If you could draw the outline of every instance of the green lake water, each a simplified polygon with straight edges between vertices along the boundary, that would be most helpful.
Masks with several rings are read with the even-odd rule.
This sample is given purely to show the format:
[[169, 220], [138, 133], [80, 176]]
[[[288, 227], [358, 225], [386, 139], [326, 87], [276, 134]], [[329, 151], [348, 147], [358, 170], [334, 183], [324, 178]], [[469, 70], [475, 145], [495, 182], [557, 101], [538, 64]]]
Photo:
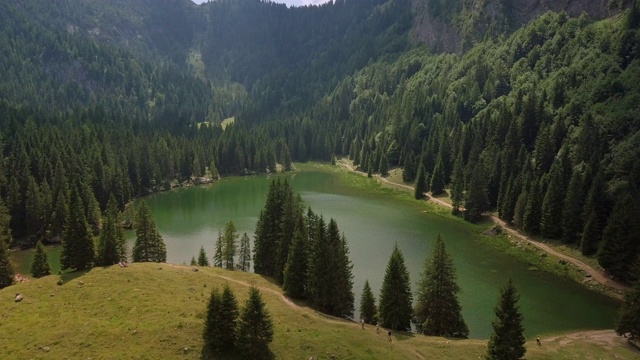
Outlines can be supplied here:
[[[462, 291], [459, 297], [471, 338], [488, 338], [491, 332], [491, 322], [499, 290], [511, 276], [520, 294], [520, 307], [524, 317], [525, 335], [530, 338], [536, 335], [578, 330], [612, 328], [619, 302], [588, 290], [576, 283], [541, 271], [531, 270], [529, 265], [499, 251], [480, 240], [471, 227], [454, 220], [428, 213], [416, 202], [401, 201], [380, 191], [351, 187], [344, 182], [344, 178], [336, 173], [317, 171], [305, 171], [288, 176], [294, 189], [315, 212], [336, 220], [341, 231], [346, 235], [353, 267], [356, 314], [364, 281], [368, 279], [375, 295], [379, 294], [387, 262], [396, 242], [404, 255], [414, 291], [425, 260], [438, 233], [444, 238], [448, 251], [453, 257]], [[270, 179], [264, 176], [252, 177], [226, 178], [212, 186], [182, 189], [147, 197], [146, 199], [167, 246], [168, 262], [187, 264], [203, 245], [209, 257], [213, 257], [215, 240], [219, 231], [228, 221], [233, 220], [240, 234], [246, 232], [252, 239], [258, 214], [264, 205]], [[27, 273], [32, 250], [13, 253], [19, 272]], [[47, 247], [55, 272], [59, 267], [59, 255], [56, 247]], [[129, 231], [128, 237], [131, 246], [135, 235]]]

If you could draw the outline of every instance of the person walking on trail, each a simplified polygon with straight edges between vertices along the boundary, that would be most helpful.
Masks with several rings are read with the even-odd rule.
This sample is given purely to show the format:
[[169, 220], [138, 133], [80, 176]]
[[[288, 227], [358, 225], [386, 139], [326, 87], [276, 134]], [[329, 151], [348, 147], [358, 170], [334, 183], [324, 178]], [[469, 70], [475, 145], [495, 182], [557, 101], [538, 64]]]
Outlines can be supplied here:
[[388, 333], [388, 341], [392, 341], [391, 332], [391, 330], [389, 330]]
[[363, 319], [361, 319], [361, 326], [364, 331], [365, 328], [365, 320]]
[[541, 346], [541, 341], [539, 335], [536, 337], [537, 345]]
[[376, 335], [378, 335], [379, 337], [380, 332], [379, 323], [376, 323]]

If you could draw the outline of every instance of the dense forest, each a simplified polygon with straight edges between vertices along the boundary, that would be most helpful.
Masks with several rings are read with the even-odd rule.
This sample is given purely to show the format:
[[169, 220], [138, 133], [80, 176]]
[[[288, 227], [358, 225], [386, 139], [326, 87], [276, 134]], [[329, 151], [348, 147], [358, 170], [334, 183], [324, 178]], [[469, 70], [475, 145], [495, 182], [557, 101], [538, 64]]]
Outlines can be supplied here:
[[[456, 212], [473, 222], [490, 211], [529, 234], [562, 241], [596, 258], [611, 275], [625, 281], [634, 280], [629, 268], [640, 252], [639, 204], [640, 168], [640, 11], [638, 3], [619, 2], [622, 9], [605, 20], [550, 11], [523, 26], [495, 27], [482, 38], [465, 38], [457, 53], [439, 53], [414, 39], [421, 5], [435, 5], [433, 1], [388, 0], [336, 1], [322, 5], [295, 8], [260, 0], [221, 0], [197, 6], [189, 1], [43, 1], [31, 0], [22, 2], [0, 1], [0, 97], [0, 236], [7, 244], [28, 246], [61, 238], [72, 204], [80, 204], [94, 236], [99, 234], [111, 195], [120, 211], [135, 197], [206, 177], [249, 174], [291, 170], [293, 161], [330, 161], [336, 157], [349, 157], [360, 170], [384, 174], [390, 168], [401, 167], [407, 184], [422, 178], [425, 192], [450, 194]], [[280, 257], [279, 269], [262, 268], [257, 255], [255, 269], [287, 284]], [[460, 26], [462, 8], [435, 14]], [[224, 119], [235, 120], [223, 128]]]

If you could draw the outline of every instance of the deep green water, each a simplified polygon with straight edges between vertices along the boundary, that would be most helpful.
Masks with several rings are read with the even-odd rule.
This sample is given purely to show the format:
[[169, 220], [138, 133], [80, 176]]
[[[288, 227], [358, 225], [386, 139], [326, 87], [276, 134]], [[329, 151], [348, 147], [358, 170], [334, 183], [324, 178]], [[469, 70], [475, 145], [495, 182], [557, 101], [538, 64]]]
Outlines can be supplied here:
[[[380, 192], [347, 186], [339, 174], [316, 171], [296, 173], [289, 177], [293, 187], [316, 213], [322, 213], [327, 219], [333, 217], [347, 237], [353, 266], [356, 315], [364, 280], [368, 279], [375, 294], [379, 293], [387, 262], [396, 242], [403, 253], [414, 290], [426, 258], [438, 233], [443, 236], [449, 253], [453, 256], [462, 292], [459, 297], [472, 338], [489, 338], [499, 288], [505, 284], [508, 277], [512, 277], [520, 294], [520, 307], [525, 319], [524, 323], [526, 336], [575, 330], [611, 328], [619, 303], [607, 297], [587, 290], [578, 284], [541, 271], [529, 270], [530, 266], [503, 253], [482, 242], [473, 232], [473, 228], [454, 220], [424, 212], [417, 203], [402, 201]], [[263, 177], [228, 178], [211, 187], [190, 188], [159, 194], [146, 198], [161, 234], [166, 242], [169, 262], [178, 263], [188, 262], [204, 246], [209, 257], [213, 256], [215, 240], [218, 232], [228, 221], [233, 220], [241, 234], [245, 232], [252, 238], [258, 215], [264, 204], [270, 179]], [[22, 272], [28, 273], [31, 251], [15, 252], [14, 258]], [[48, 248], [55, 270], [60, 267], [56, 248]], [[129, 240], [133, 241], [133, 233], [129, 233]]]

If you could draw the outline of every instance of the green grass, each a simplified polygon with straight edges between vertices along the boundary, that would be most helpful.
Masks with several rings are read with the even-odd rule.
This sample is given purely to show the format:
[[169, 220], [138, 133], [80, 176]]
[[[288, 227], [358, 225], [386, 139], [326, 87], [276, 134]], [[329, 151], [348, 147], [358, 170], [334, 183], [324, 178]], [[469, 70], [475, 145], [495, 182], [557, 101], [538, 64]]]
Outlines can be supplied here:
[[[65, 274], [63, 286], [55, 285], [60, 276], [55, 275], [0, 289], [0, 354], [7, 359], [199, 359], [201, 355], [203, 321], [211, 289], [228, 282], [242, 305], [247, 297], [249, 284], [259, 286], [274, 322], [274, 341], [270, 347], [276, 359], [308, 359], [311, 355], [326, 360], [332, 353], [338, 359], [476, 359], [483, 354], [487, 342], [483, 340], [455, 340], [404, 333], [395, 333], [392, 343], [387, 341], [383, 330], [378, 337], [372, 325], [361, 331], [359, 324], [322, 315], [301, 304], [291, 307], [285, 302], [280, 289], [267, 279], [257, 275], [212, 268], [201, 268], [195, 273], [189, 267], [147, 263], [121, 267], [96, 268], [88, 272]], [[547, 340], [543, 337], [543, 347], [536, 346], [534, 340], [527, 343], [527, 359], [594, 359], [607, 358], [628, 359], [637, 358], [640, 354], [629, 348], [620, 337], [607, 336], [601, 341], [570, 335]], [[25, 297], [21, 303], [14, 303], [15, 293], [22, 293]]]

